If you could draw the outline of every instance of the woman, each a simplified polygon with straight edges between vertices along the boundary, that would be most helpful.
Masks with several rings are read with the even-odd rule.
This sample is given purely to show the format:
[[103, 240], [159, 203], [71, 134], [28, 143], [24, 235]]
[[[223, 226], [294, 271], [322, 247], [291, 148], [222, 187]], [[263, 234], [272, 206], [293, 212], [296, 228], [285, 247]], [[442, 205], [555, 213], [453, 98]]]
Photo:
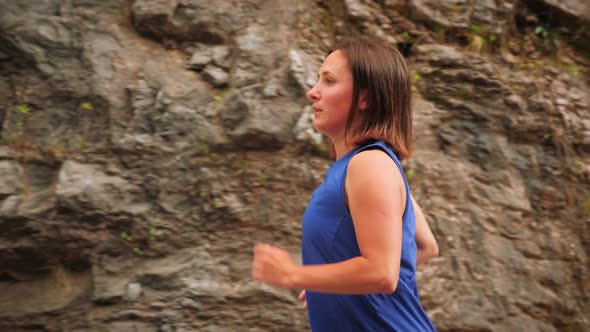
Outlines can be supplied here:
[[331, 139], [337, 160], [328, 171], [324, 182], [314, 192], [303, 219], [302, 255], [303, 266], [296, 265], [285, 250], [266, 244], [256, 244], [254, 249], [253, 278], [278, 287], [303, 289], [299, 299], [306, 301], [312, 331], [435, 331], [434, 327], [419, 302], [416, 280], [415, 266], [438, 254], [438, 247], [419, 207], [412, 197], [400, 161], [410, 156], [413, 151], [412, 138], [411, 81], [404, 59], [396, 49], [379, 41], [357, 38], [342, 43], [329, 52], [319, 71], [319, 82], [306, 94], [313, 103], [315, 128]]

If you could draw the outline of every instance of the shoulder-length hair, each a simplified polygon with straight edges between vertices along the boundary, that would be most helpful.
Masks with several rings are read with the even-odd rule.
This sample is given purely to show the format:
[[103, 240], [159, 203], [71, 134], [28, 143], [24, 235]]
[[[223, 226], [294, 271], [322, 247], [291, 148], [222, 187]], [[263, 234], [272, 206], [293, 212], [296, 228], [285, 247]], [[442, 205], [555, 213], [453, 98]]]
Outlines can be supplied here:
[[[352, 136], [355, 146], [371, 140], [383, 140], [388, 143], [401, 161], [413, 155], [412, 111], [411, 106], [411, 79], [404, 58], [397, 49], [379, 40], [360, 37], [355, 38], [347, 39], [337, 44], [327, 52], [327, 55], [337, 50], [342, 51], [347, 58], [353, 77], [353, 91], [352, 102], [345, 129], [345, 138], [350, 130], [354, 129]], [[366, 109], [360, 110], [358, 107], [361, 96], [365, 98], [367, 105]]]

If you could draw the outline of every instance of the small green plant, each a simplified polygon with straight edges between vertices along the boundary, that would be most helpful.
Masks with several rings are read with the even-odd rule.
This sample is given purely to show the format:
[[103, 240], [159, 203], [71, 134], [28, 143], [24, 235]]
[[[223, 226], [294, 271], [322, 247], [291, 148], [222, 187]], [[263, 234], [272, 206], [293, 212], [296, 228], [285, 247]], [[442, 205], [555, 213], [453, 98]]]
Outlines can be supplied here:
[[[144, 249], [138, 246], [137, 245], [138, 242], [142, 242], [147, 239], [143, 235], [139, 241], [135, 241], [133, 237], [127, 232], [121, 232], [120, 235], [121, 238], [130, 244], [130, 246], [135, 246], [131, 249], [135, 254], [140, 255], [144, 255]], [[152, 241], [156, 240], [158, 235], [157, 234], [157, 230], [155, 226], [150, 226], [148, 233], [147, 240]]]
[[26, 104], [21, 104], [16, 107], [17, 113], [17, 117], [16, 128], [17, 130], [16, 135], [19, 136], [23, 136], [24, 127], [24, 123], [25, 117], [29, 115], [30, 111], [30, 107]]
[[567, 66], [567, 71], [571, 73], [572, 74], [577, 75], [579, 72], [580, 71], [578, 66], [575, 64], [571, 64]]
[[483, 50], [487, 43], [492, 43], [496, 41], [497, 37], [495, 34], [486, 32], [480, 25], [472, 24], [471, 27], [471, 32], [468, 36], [470, 42], [468, 48], [469, 49], [474, 52], [479, 53]]
[[474, 52], [479, 53], [480, 53], [484, 46], [485, 46], [486, 40], [482, 37], [478, 35], [471, 35], [470, 38], [470, 43], [468, 47], [468, 49]]
[[217, 199], [219, 198], [214, 198], [212, 201], [213, 207], [217, 208], [221, 207], [221, 200]]
[[469, 36], [470, 43], [468, 47], [468, 49], [477, 53], [481, 52], [486, 42], [486, 39], [480, 35], [481, 30], [481, 26], [477, 25], [471, 25], [471, 29], [472, 33]]
[[207, 143], [204, 135], [200, 135], [199, 138], [197, 145], [198, 148], [202, 155], [209, 156], [211, 152], [211, 151]]
[[210, 192], [206, 189], [201, 189], [200, 194], [201, 198], [203, 199], [202, 203], [206, 206], [213, 206], [214, 208], [218, 208], [222, 206], [222, 202], [219, 198], [215, 197], [212, 196]]
[[121, 238], [128, 242], [132, 242], [133, 240], [132, 236], [130, 235], [126, 232], [121, 232], [120, 235]]
[[157, 236], [157, 231], [156, 227], [152, 226], [151, 226], [149, 230], [149, 240], [152, 241], [156, 240]]
[[413, 79], [415, 83], [419, 82], [422, 78], [417, 72], [416, 75], [415, 73]]
[[554, 31], [549, 29], [548, 27], [538, 26], [537, 26], [534, 31], [535, 34], [540, 36], [543, 40], [544, 46], [549, 49], [551, 48], [555, 48], [559, 47], [559, 38], [558, 34]]
[[218, 90], [216, 95], [212, 98], [217, 102], [221, 102], [223, 100], [223, 96], [227, 93], [228, 89], [229, 88], [222, 88]]
[[409, 169], [404, 173], [406, 173], [406, 177], [409, 182], [413, 177], [414, 179], [415, 173], [415, 171], [413, 169]]
[[17, 110], [22, 114], [28, 114], [30, 111], [30, 109], [28, 105], [26, 104], [22, 104], [17, 106]]
[[258, 182], [263, 183], [267, 183], [269, 180], [270, 179], [266, 176], [262, 175], [257, 178]]
[[80, 104], [80, 107], [87, 110], [94, 110], [94, 109], [93, 105], [89, 102], [84, 102]]
[[80, 150], [83, 150], [89, 148], [91, 144], [85, 140], [83, 139], [82, 139], [77, 143], [76, 147]]
[[549, 33], [546, 28], [545, 28], [541, 26], [537, 26], [534, 31], [535, 34], [540, 35], [544, 38], [544, 39], [549, 37]]
[[208, 156], [210, 154], [210, 150], [206, 143], [201, 142], [199, 145], [199, 149], [202, 154], [206, 156]]
[[572, 173], [575, 177], [579, 177], [583, 173], [584, 167], [583, 163], [579, 160], [576, 160], [573, 166], [572, 167]]

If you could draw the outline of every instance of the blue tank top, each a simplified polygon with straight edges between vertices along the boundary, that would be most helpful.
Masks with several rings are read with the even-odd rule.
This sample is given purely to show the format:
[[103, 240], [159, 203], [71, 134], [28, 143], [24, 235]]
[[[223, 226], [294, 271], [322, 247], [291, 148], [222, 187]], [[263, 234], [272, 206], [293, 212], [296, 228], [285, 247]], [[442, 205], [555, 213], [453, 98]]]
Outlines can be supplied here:
[[344, 261], [361, 255], [356, 239], [352, 218], [345, 203], [345, 179], [348, 165], [353, 156], [362, 151], [370, 149], [381, 149], [393, 159], [402, 175], [406, 191], [406, 202], [403, 218], [401, 261], [399, 281], [395, 292], [388, 294], [345, 295], [306, 291], [306, 298], [311, 329], [316, 332], [339, 331], [386, 331], [411, 332], [436, 331], [431, 321], [419, 302], [416, 280], [416, 265], [415, 218], [413, 206], [410, 197], [410, 190], [400, 162], [389, 146], [382, 141], [378, 141], [352, 150], [335, 162], [328, 171], [323, 182], [314, 192], [303, 217], [302, 258], [304, 265], [328, 264]]

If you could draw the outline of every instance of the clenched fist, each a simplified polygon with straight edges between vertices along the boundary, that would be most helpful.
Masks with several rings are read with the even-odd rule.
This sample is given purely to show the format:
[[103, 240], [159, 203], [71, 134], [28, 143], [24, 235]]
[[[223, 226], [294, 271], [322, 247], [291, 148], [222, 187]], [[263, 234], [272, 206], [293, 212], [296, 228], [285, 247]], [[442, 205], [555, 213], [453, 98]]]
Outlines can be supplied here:
[[297, 267], [287, 251], [271, 245], [261, 243], [257, 243], [254, 248], [253, 273], [253, 278], [255, 279], [274, 286], [284, 288], [294, 288], [293, 281], [293, 277]]

